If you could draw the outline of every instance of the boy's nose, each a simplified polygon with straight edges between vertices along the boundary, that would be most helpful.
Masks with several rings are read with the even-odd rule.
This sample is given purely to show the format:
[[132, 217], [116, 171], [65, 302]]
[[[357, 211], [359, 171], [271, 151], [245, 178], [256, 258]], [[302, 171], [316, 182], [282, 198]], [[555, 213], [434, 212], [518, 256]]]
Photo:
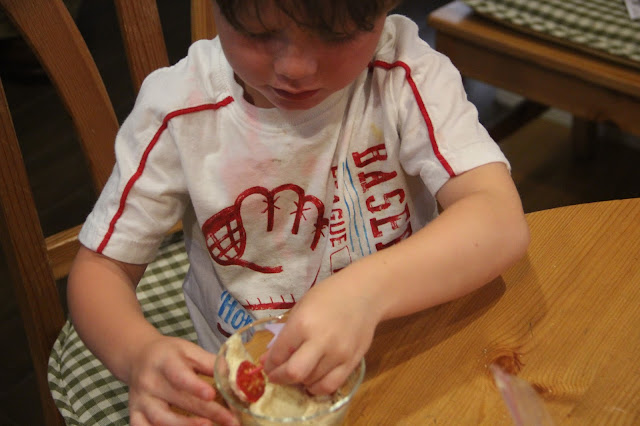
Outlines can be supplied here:
[[312, 49], [307, 46], [306, 48], [298, 43], [289, 43], [278, 52], [274, 61], [274, 70], [277, 75], [288, 80], [296, 81], [305, 79], [307, 77], [312, 76], [318, 71], [318, 61]]

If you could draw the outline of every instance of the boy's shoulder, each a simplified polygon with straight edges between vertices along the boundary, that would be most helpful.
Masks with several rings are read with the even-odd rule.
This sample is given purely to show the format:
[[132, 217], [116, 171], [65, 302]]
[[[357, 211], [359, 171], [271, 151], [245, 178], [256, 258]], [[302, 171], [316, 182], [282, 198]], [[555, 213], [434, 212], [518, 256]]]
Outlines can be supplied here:
[[394, 95], [400, 93], [401, 87], [408, 91], [407, 82], [411, 78], [411, 83], [416, 85], [418, 90], [441, 93], [440, 83], [451, 78], [459, 78], [459, 74], [449, 58], [432, 48], [420, 35], [418, 25], [411, 19], [401, 15], [389, 15], [386, 20], [384, 29], [377, 47], [372, 66], [381, 72], [376, 73], [378, 84], [382, 91]]
[[227, 96], [228, 92], [224, 74], [221, 63], [222, 50], [217, 38], [212, 40], [199, 40], [191, 45], [186, 56], [173, 65], [155, 70], [147, 76], [142, 85], [139, 93], [137, 102], [143, 102], [161, 109], [177, 109], [211, 102], [218, 98]]
[[384, 28], [375, 54], [376, 60], [384, 61], [391, 63], [401, 61], [409, 63], [429, 59], [441, 55], [431, 47], [425, 40], [420, 37], [418, 26], [414, 21], [407, 17], [400, 15], [389, 15], [386, 20]]

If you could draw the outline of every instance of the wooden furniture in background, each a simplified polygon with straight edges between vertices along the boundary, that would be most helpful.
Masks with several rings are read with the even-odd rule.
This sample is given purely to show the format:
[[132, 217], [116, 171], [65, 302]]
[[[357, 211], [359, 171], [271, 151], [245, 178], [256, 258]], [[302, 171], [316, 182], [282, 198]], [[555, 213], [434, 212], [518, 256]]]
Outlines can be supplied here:
[[[56, 285], [56, 279], [66, 276], [72, 259], [78, 247], [77, 236], [80, 226], [47, 237], [43, 234], [6, 98], [0, 82], [0, 232], [25, 330], [29, 344], [45, 418], [48, 424], [64, 424], [50, 394], [47, 381], [47, 363], [51, 348], [65, 320], [63, 308]], [[11, 19], [37, 55], [57, 90], [72, 119], [88, 163], [96, 193], [102, 189], [113, 167], [114, 161], [113, 143], [119, 126], [111, 102], [96, 65], [75, 23], [61, 0], [0, 0], [0, 6]], [[169, 64], [155, 0], [115, 0], [134, 85], [137, 90], [145, 76], [156, 68]], [[209, 14], [193, 16], [194, 27], [192, 33], [194, 38], [211, 37], [216, 29]], [[198, 13], [208, 10], [204, 0], [193, 0], [192, 11]]]
[[478, 15], [467, 5], [461, 1], [455, 1], [432, 12], [428, 18], [428, 23], [436, 32], [436, 48], [450, 58], [463, 75], [518, 94], [531, 101], [567, 111], [575, 117], [575, 138], [577, 154], [587, 151], [593, 142], [594, 122], [612, 122], [625, 132], [640, 136], [640, 69], [615, 63], [602, 57], [555, 43], [528, 33], [520, 32]]
[[365, 381], [352, 402], [346, 425], [387, 424], [420, 425], [429, 424], [513, 424], [488, 369], [491, 362], [529, 382], [544, 402], [556, 424], [638, 424], [640, 417], [640, 269], [640, 198], [561, 207], [527, 214], [532, 240], [527, 256], [493, 282], [463, 298], [409, 317], [382, 323], [377, 330], [372, 346], [366, 357], [367, 371]]
[[213, 8], [211, 0], [191, 0], [191, 37], [192, 41], [203, 39], [209, 39], [214, 37], [217, 33], [215, 22], [213, 18]]

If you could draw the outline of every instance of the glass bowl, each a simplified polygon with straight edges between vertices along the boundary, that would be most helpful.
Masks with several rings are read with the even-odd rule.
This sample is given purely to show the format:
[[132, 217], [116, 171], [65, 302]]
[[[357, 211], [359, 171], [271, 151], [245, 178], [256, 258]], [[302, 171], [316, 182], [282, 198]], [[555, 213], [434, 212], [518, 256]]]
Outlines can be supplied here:
[[[365, 372], [365, 364], [363, 358], [341, 387], [336, 392], [331, 405], [312, 414], [304, 416], [274, 417], [267, 416], [252, 412], [248, 403], [241, 401], [232, 390], [229, 378], [229, 369], [226, 359], [228, 348], [227, 341], [220, 347], [214, 366], [214, 376], [216, 387], [231, 410], [240, 420], [243, 425], [279, 425], [283, 424], [292, 425], [338, 425], [342, 424], [350, 402], [363, 380]], [[274, 336], [272, 332], [268, 329], [270, 325], [287, 322], [285, 316], [276, 317], [258, 320], [238, 330], [235, 334], [239, 335], [245, 348], [256, 362], [268, 350], [267, 346]]]

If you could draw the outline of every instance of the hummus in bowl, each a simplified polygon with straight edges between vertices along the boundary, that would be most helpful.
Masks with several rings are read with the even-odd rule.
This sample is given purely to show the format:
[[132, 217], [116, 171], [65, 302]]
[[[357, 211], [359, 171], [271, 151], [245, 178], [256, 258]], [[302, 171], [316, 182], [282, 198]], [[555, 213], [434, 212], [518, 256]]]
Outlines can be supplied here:
[[286, 321], [285, 317], [281, 316], [257, 321], [235, 332], [221, 347], [214, 366], [214, 376], [216, 387], [230, 408], [238, 417], [244, 425], [274, 425], [283, 424], [294, 425], [298, 424], [313, 425], [338, 425], [342, 423], [351, 400], [364, 378], [365, 367], [363, 359], [346, 381], [334, 394], [325, 396], [316, 396], [308, 394], [302, 386], [282, 385], [269, 382], [261, 371], [257, 372], [251, 371], [264, 381], [264, 390], [260, 389], [260, 397], [247, 398], [239, 385], [238, 374], [240, 366], [245, 360], [257, 365], [260, 357], [267, 352], [269, 344], [274, 337], [274, 330]]

